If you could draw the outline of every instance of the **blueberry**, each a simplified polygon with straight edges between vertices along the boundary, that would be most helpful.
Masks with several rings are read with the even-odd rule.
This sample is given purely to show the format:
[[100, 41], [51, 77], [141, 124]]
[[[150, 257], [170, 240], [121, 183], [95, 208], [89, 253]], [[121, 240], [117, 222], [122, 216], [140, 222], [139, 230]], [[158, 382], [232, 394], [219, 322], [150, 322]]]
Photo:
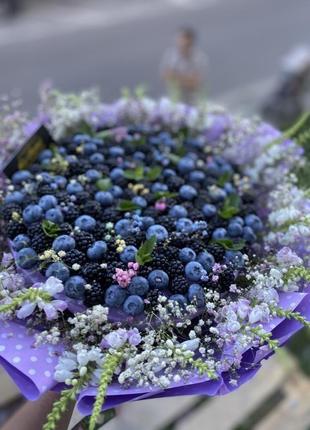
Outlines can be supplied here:
[[118, 308], [122, 305], [125, 300], [127, 293], [125, 289], [115, 284], [114, 284], [107, 288], [105, 295], [105, 304], [110, 307]]
[[191, 172], [195, 167], [195, 161], [192, 159], [188, 157], [184, 157], [180, 159], [177, 165], [178, 170], [182, 175]]
[[162, 226], [158, 224], [154, 224], [148, 228], [146, 234], [146, 238], [149, 239], [153, 236], [155, 236], [158, 242], [159, 241], [163, 241], [167, 239], [168, 239], [168, 232], [165, 227]]
[[206, 301], [205, 296], [204, 290], [202, 286], [198, 284], [191, 284], [188, 290], [188, 298], [190, 302], [195, 302], [195, 303], [198, 307], [202, 307], [204, 306]]
[[168, 191], [168, 187], [167, 185], [160, 182], [156, 182], [152, 184], [151, 191], [154, 193], [159, 192], [163, 192]]
[[167, 288], [169, 283], [169, 277], [167, 273], [162, 270], [152, 270], [148, 276], [148, 281], [151, 288], [154, 288], [162, 290]]
[[31, 179], [32, 179], [32, 175], [29, 171], [25, 170], [21, 170], [19, 171], [14, 173], [12, 177], [12, 183], [16, 185], [21, 184]]
[[71, 250], [74, 249], [76, 244], [74, 238], [68, 235], [61, 235], [54, 240], [52, 246], [53, 250], [58, 253], [60, 251], [66, 251], [66, 252]]
[[50, 221], [56, 224], [60, 224], [63, 223], [64, 219], [62, 212], [59, 208], [54, 208], [47, 210], [47, 212], [45, 214], [45, 218]]
[[145, 154], [143, 152], [139, 151], [135, 151], [133, 155], [133, 159], [139, 161], [143, 161], [145, 158]]
[[186, 247], [184, 248], [182, 248], [179, 252], [179, 258], [183, 263], [187, 263], [196, 259], [196, 254], [194, 250], [190, 248]]
[[132, 198], [132, 202], [142, 208], [146, 208], [147, 206], [147, 202], [145, 198], [141, 196], [136, 196]]
[[189, 178], [190, 181], [195, 182], [202, 183], [205, 179], [205, 173], [203, 171], [197, 170], [195, 170], [190, 173]]
[[43, 216], [43, 212], [41, 207], [39, 205], [31, 204], [26, 207], [23, 212], [23, 218], [26, 224], [30, 224], [41, 220]]
[[53, 262], [55, 263], [50, 264], [46, 271], [45, 275], [46, 277], [50, 277], [52, 276], [57, 278], [64, 282], [68, 280], [70, 276], [70, 272], [69, 268], [62, 263], [58, 262]]
[[118, 198], [122, 196], [123, 195], [123, 191], [121, 187], [117, 185], [113, 185], [110, 190], [110, 192], [114, 198]]
[[190, 281], [194, 281], [195, 282], [199, 281], [206, 272], [202, 265], [199, 262], [193, 261], [186, 264], [185, 269], [186, 278]]
[[41, 197], [39, 201], [39, 206], [45, 211], [56, 207], [58, 202], [57, 201], [56, 197], [52, 195], [45, 195]]
[[134, 262], [135, 260], [136, 255], [137, 251], [138, 251], [136, 247], [132, 245], [128, 246], [126, 246], [124, 250], [120, 253], [120, 257], [121, 261], [125, 263]]
[[104, 161], [104, 157], [103, 154], [99, 153], [95, 152], [97, 153], [92, 154], [89, 159], [92, 164], [98, 164], [103, 162]]
[[186, 218], [181, 218], [177, 220], [176, 225], [176, 230], [180, 232], [187, 233], [191, 233], [193, 230], [193, 223], [190, 219]]
[[70, 298], [78, 300], [83, 300], [84, 298], [85, 289], [86, 281], [80, 276], [71, 276], [66, 282], [64, 288], [65, 295]]
[[176, 171], [172, 169], [168, 168], [167, 168], [163, 170], [163, 174], [164, 178], [168, 178], [176, 175]]
[[111, 206], [114, 200], [114, 198], [110, 191], [98, 191], [95, 195], [95, 200], [105, 207]]
[[81, 230], [89, 232], [94, 230], [96, 226], [96, 220], [92, 217], [88, 215], [81, 215], [83, 216], [79, 216], [75, 221], [75, 227], [77, 227]]
[[100, 172], [98, 170], [94, 169], [89, 169], [85, 172], [85, 176], [92, 182], [95, 182], [101, 178], [102, 176]]
[[96, 144], [92, 142], [86, 142], [83, 147], [83, 151], [85, 155], [90, 155], [96, 153], [98, 148]]
[[231, 237], [239, 237], [242, 235], [243, 231], [243, 229], [240, 223], [232, 222], [228, 225], [227, 229], [228, 235]]
[[243, 229], [243, 239], [248, 242], [250, 243], [254, 243], [255, 242], [257, 238], [252, 228], [248, 226], [245, 226]]
[[38, 256], [35, 251], [31, 248], [23, 248], [17, 253], [16, 260], [18, 266], [23, 269], [28, 270], [32, 269], [33, 268], [38, 264], [39, 260], [38, 261]]
[[205, 270], [210, 271], [212, 268], [215, 262], [214, 258], [211, 254], [206, 251], [200, 252], [197, 258], [197, 261], [202, 265]]
[[85, 143], [90, 141], [91, 139], [89, 135], [88, 134], [84, 134], [80, 133], [74, 136], [72, 140], [74, 144], [80, 145], [81, 143]]
[[118, 146], [114, 146], [116, 145], [109, 147], [109, 154], [113, 157], [120, 157], [124, 155], [124, 149], [122, 147]]
[[105, 241], [97, 241], [92, 244], [92, 245], [87, 251], [87, 255], [90, 260], [101, 260], [107, 251], [107, 245]]
[[252, 228], [255, 233], [260, 232], [263, 228], [263, 224], [261, 220], [257, 215], [253, 214], [250, 214], [245, 217], [245, 224], [250, 227]]
[[212, 218], [217, 212], [217, 207], [212, 204], [205, 204], [202, 209], [202, 211], [206, 218]]
[[117, 221], [114, 227], [115, 229], [116, 234], [121, 236], [124, 237], [128, 236], [130, 232], [131, 225], [131, 221], [127, 219], [122, 219], [118, 221]]
[[83, 186], [78, 182], [72, 182], [67, 185], [66, 189], [69, 195], [70, 194], [77, 194], [83, 191]]
[[214, 230], [212, 234], [212, 239], [218, 240], [216, 239], [222, 239], [226, 237], [227, 237], [227, 230], [225, 228], [219, 227]]
[[215, 202], [219, 202], [224, 200], [227, 196], [227, 194], [225, 190], [221, 188], [211, 188], [209, 192], [209, 195], [212, 201]]
[[31, 239], [26, 235], [24, 234], [20, 234], [14, 238], [12, 245], [14, 250], [16, 251], [20, 251], [21, 249], [29, 247], [31, 243]]
[[174, 294], [169, 297], [169, 301], [174, 301], [178, 303], [180, 307], [184, 308], [188, 303], [186, 297], [184, 295], [180, 294]]
[[25, 196], [22, 192], [18, 191], [13, 191], [13, 192], [7, 195], [4, 200], [6, 204], [7, 203], [12, 203], [21, 204], [23, 201], [25, 197]]
[[243, 268], [244, 264], [244, 259], [242, 254], [240, 251], [236, 251], [229, 250], [225, 251], [225, 260], [228, 264], [229, 263], [233, 264], [234, 267], [239, 268]]
[[141, 218], [142, 224], [142, 226], [144, 230], [148, 228], [155, 223], [154, 218], [153, 218], [149, 216], [145, 216]]
[[133, 277], [130, 284], [128, 288], [128, 291], [132, 294], [141, 296], [145, 296], [149, 290], [149, 284], [147, 279], [141, 276], [137, 276]]
[[186, 218], [188, 213], [187, 209], [184, 207], [180, 205], [173, 205], [169, 211], [169, 215], [174, 218]]
[[132, 316], [136, 316], [144, 312], [144, 302], [143, 300], [140, 296], [136, 295], [129, 295], [131, 296], [127, 297], [123, 305], [123, 311], [128, 315]]
[[237, 223], [241, 225], [242, 226], [244, 225], [244, 221], [242, 217], [238, 216], [234, 216], [236, 217], [231, 218], [230, 222], [233, 223]]
[[110, 173], [110, 179], [113, 181], [117, 181], [123, 178], [124, 176], [124, 170], [121, 168], [116, 167], [112, 169]]
[[236, 190], [234, 186], [229, 182], [228, 182], [224, 184], [224, 190], [225, 190], [227, 194], [232, 194], [236, 193]]
[[182, 199], [187, 200], [193, 200], [196, 196], [197, 198], [197, 192], [195, 188], [189, 185], [182, 185], [180, 189], [179, 190], [179, 194]]
[[41, 162], [46, 159], [50, 160], [53, 156], [53, 152], [49, 149], [46, 149], [41, 151], [38, 157], [38, 161]]

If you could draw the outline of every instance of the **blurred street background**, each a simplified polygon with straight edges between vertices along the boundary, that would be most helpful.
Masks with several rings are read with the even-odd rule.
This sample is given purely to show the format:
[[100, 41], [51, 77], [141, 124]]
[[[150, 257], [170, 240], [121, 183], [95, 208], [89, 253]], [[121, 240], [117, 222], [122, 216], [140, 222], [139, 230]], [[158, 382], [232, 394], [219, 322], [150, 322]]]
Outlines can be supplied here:
[[152, 96], [159, 96], [165, 91], [159, 75], [159, 65], [163, 52], [170, 44], [177, 29], [183, 25], [191, 26], [198, 32], [200, 45], [207, 53], [209, 61], [207, 76], [207, 95], [236, 108], [246, 105], [254, 109], [268, 92], [277, 76], [280, 60], [293, 46], [310, 43], [309, 17], [310, 13], [310, 0], [112, 0], [52, 0], [19, 0], [20, 10], [14, 17], [8, 18], [5, 14], [5, 1], [0, 0], [0, 94], [20, 90], [27, 109], [33, 110], [37, 102], [38, 85], [49, 77], [57, 88], [74, 91], [93, 86], [99, 86], [104, 100], [109, 101], [118, 96], [123, 86], [133, 87], [144, 82]]

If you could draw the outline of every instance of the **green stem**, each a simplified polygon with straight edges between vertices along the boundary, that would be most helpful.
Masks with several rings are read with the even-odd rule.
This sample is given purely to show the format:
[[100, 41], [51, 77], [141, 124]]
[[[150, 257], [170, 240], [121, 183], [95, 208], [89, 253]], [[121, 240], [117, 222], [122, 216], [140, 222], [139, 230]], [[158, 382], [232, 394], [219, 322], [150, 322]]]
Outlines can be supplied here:
[[26, 301], [34, 302], [38, 299], [42, 299], [46, 302], [50, 301], [51, 297], [48, 293], [39, 289], [34, 288], [30, 288], [24, 293], [22, 293], [18, 296], [13, 299], [11, 303], [2, 305], [0, 305], [0, 313], [3, 313], [10, 312], [18, 308]]
[[308, 282], [310, 282], [310, 269], [308, 269], [302, 266], [297, 266], [299, 267], [293, 267], [287, 270], [283, 277], [284, 282], [287, 282], [292, 281], [298, 279], [303, 279]]
[[69, 402], [75, 400], [77, 395], [83, 387], [89, 380], [91, 376], [91, 372], [87, 372], [85, 376], [81, 377], [77, 383], [73, 387], [69, 389], [63, 390], [59, 399], [54, 403], [53, 408], [49, 415], [47, 416], [47, 420], [42, 429], [43, 430], [55, 430], [57, 424], [60, 420], [63, 413], [65, 412]]
[[259, 327], [252, 327], [250, 331], [260, 339], [261, 344], [267, 343], [269, 348], [274, 351], [278, 348], [279, 342], [276, 340], [271, 339], [272, 335], [272, 333], [265, 332]]
[[121, 351], [116, 352], [110, 355], [110, 353], [106, 355], [102, 368], [102, 372], [99, 384], [95, 403], [93, 409], [89, 424], [89, 430], [95, 430], [96, 424], [101, 413], [102, 408], [105, 399], [108, 386], [112, 380], [114, 373], [116, 369], [119, 365], [122, 359], [123, 355]]
[[305, 327], [310, 328], [310, 322], [303, 317], [300, 312], [296, 311], [285, 310], [281, 308], [275, 307], [270, 307], [271, 311], [275, 313], [278, 317], [290, 319], [293, 319], [300, 323]]

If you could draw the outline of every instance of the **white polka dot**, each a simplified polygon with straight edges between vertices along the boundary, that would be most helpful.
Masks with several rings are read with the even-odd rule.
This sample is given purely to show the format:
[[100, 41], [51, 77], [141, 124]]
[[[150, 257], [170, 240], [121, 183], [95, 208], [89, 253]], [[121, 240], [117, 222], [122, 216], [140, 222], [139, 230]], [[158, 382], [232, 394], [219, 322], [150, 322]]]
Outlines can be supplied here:
[[47, 363], [51, 364], [53, 362], [52, 358], [48, 357], [47, 356], [46, 361]]
[[49, 371], [45, 371], [44, 374], [47, 378], [51, 377], [51, 372]]
[[20, 350], [24, 348], [23, 347], [21, 344], [18, 344], [15, 346], [16, 350]]
[[0, 352], [1, 352], [5, 351], [6, 347], [4, 345], [0, 345]]
[[1, 338], [5, 338], [3, 339], [7, 338], [7, 333], [2, 333], [1, 336]]
[[30, 359], [31, 362], [37, 362], [38, 360], [39, 359], [35, 356], [31, 356]]
[[13, 363], [17, 364], [18, 363], [22, 360], [21, 359], [19, 356], [15, 356], [12, 361], [13, 361]]
[[25, 337], [24, 336], [23, 334], [18, 334], [18, 336], [17, 337], [21, 339]]
[[29, 369], [28, 373], [33, 376], [34, 375], [36, 374], [36, 370], [34, 369]]

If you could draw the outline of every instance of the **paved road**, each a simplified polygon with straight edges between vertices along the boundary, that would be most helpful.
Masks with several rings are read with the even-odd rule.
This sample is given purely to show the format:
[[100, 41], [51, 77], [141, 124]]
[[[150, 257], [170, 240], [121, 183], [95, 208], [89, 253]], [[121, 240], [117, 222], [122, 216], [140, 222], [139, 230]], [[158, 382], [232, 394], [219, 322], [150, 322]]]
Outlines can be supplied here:
[[158, 74], [158, 63], [163, 51], [169, 42], [176, 28], [183, 24], [193, 25], [199, 31], [201, 44], [206, 48], [210, 61], [208, 92], [211, 96], [227, 96], [230, 102], [249, 95], [254, 99], [265, 91], [271, 76], [275, 73], [280, 58], [288, 49], [296, 44], [310, 42], [309, 18], [310, 14], [310, 0], [113, 0], [88, 0], [87, 7], [80, 0], [59, 2], [33, 7], [18, 19], [10, 24], [0, 21], [0, 94], [17, 88], [21, 89], [27, 108], [34, 109], [38, 84], [46, 78], [51, 78], [57, 86], [64, 90], [76, 90], [95, 85], [100, 86], [105, 100], [110, 100], [119, 94], [119, 89], [124, 86], [134, 86], [142, 82], [147, 83], [152, 96], [160, 94], [163, 90]]

